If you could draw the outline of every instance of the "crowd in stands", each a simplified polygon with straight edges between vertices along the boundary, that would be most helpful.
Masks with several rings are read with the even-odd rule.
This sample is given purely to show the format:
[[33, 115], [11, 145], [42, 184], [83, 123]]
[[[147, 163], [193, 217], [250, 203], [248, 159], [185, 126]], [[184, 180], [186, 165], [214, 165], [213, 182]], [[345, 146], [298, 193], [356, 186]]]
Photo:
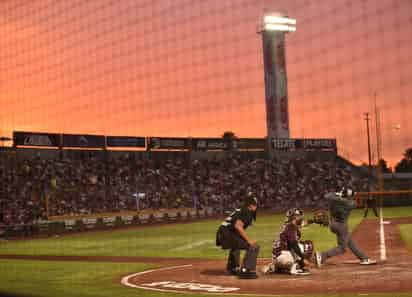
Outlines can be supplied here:
[[253, 191], [259, 200], [259, 208], [265, 210], [282, 210], [292, 207], [299, 207], [310, 209], [324, 207], [326, 202], [323, 197], [327, 191], [335, 190], [345, 184], [351, 185], [357, 190], [366, 190], [367, 181], [355, 178], [350, 169], [340, 167], [334, 162], [307, 161], [302, 159], [288, 161], [282, 160], [278, 161], [234, 156], [221, 160], [168, 160], [164, 161], [136, 159], [127, 155], [103, 161], [92, 158], [82, 160], [66, 159], [60, 160], [0, 158], [0, 221], [6, 224], [14, 224], [29, 223], [46, 216], [47, 212], [51, 216], [117, 212], [133, 210], [191, 207], [199, 209], [210, 207], [219, 212], [238, 207], [246, 192]]

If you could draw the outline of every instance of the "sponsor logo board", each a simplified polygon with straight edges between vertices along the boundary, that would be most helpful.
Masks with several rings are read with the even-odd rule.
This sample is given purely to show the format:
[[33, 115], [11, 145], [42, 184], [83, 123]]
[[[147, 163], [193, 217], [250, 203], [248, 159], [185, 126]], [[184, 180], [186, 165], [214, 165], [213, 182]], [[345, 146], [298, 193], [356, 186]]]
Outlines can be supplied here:
[[139, 221], [143, 223], [147, 223], [150, 219], [150, 214], [146, 213], [142, 213], [138, 215], [138, 217]]
[[109, 227], [115, 226], [116, 222], [116, 217], [104, 217], [103, 216], [102, 221], [104, 225], [104, 226]]
[[145, 147], [146, 145], [145, 138], [143, 137], [137, 137], [117, 136], [107, 136], [107, 145], [111, 147]]
[[91, 229], [96, 228], [97, 222], [97, 218], [84, 218], [82, 219], [83, 225], [84, 225], [86, 229]]
[[154, 212], [153, 214], [153, 218], [157, 221], [162, 221], [165, 215], [165, 213], [163, 212]]
[[15, 145], [34, 146], [42, 146], [55, 147], [59, 146], [60, 142], [60, 138], [59, 134], [46, 133], [42, 133], [26, 132], [15, 131], [13, 134], [14, 143]]
[[64, 221], [65, 229], [67, 230], [71, 230], [75, 229], [76, 224], [76, 220], [66, 220]]
[[121, 221], [122, 221], [124, 225], [129, 225], [133, 224], [133, 221], [134, 217], [130, 215], [131, 216], [121, 216]]

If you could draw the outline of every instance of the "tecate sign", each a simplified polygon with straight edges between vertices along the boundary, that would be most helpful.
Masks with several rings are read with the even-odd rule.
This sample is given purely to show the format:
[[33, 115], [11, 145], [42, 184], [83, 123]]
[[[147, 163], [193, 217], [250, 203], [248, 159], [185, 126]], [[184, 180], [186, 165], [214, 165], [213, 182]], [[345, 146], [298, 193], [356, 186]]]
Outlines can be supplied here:
[[157, 282], [142, 284], [142, 286], [151, 287], [172, 288], [170, 289], [184, 289], [194, 291], [204, 291], [214, 293], [220, 293], [231, 292], [239, 290], [239, 288], [229, 287], [224, 287], [217, 285], [204, 284], [196, 283], [183, 283], [172, 281], [164, 281], [160, 282]]

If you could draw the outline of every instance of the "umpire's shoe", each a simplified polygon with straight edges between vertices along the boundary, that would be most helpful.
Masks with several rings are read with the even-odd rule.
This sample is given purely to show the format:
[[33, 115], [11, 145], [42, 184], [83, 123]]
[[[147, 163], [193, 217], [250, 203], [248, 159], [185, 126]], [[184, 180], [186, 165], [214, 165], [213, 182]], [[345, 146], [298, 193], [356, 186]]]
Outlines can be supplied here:
[[227, 267], [227, 270], [228, 274], [233, 275], [237, 275], [235, 276], [239, 275], [240, 270], [239, 267]]
[[238, 275], [240, 279], [256, 279], [257, 277], [257, 275], [255, 271], [251, 271], [245, 267], [242, 267]]

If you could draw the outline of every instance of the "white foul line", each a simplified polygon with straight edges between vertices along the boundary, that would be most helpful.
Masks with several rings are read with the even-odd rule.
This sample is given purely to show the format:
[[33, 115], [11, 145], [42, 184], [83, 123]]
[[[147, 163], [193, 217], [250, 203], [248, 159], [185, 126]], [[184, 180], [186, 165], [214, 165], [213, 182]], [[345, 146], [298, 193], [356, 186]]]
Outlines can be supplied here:
[[174, 251], [183, 251], [191, 249], [202, 246], [203, 245], [208, 244], [214, 242], [213, 240], [202, 240], [200, 241], [196, 241], [198, 242], [191, 243], [172, 249]]
[[383, 207], [380, 207], [380, 259], [381, 261], [385, 261], [386, 259], [386, 251], [385, 240], [384, 231], [383, 214]]

